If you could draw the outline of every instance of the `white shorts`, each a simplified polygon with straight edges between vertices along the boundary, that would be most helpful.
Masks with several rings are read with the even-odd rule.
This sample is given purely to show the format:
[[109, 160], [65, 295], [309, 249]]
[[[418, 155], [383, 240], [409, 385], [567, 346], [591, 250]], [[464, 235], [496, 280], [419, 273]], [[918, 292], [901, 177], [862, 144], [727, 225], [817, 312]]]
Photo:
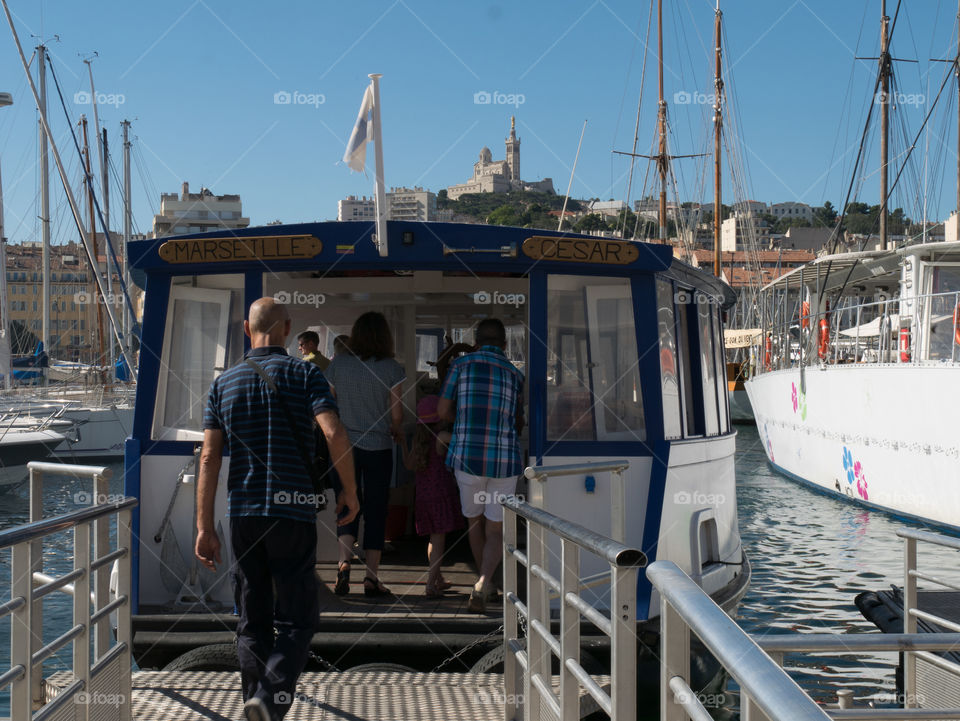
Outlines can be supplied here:
[[457, 470], [455, 474], [460, 492], [462, 513], [467, 518], [473, 518], [483, 515], [489, 520], [503, 523], [503, 511], [500, 501], [503, 496], [512, 496], [515, 492], [518, 479], [516, 476], [504, 478], [497, 478], [473, 475]]

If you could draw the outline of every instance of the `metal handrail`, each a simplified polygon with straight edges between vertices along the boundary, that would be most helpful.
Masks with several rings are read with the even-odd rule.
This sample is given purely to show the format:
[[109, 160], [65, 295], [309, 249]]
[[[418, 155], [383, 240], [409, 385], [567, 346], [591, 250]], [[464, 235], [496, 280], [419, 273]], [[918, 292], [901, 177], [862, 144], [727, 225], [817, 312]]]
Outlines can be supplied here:
[[0, 531], [0, 550], [25, 542], [37, 540], [54, 533], [70, 530], [80, 524], [114, 515], [120, 511], [132, 508], [140, 502], [134, 497], [127, 497], [118, 502], [93, 506], [58, 516], [45, 519]]
[[[642, 552], [512, 497], [505, 497], [499, 500], [504, 508], [504, 719], [514, 719], [520, 707], [524, 718], [539, 718], [544, 708], [562, 721], [580, 718], [580, 688], [584, 689], [613, 721], [636, 719], [636, 595], [638, 570], [647, 562]], [[611, 638], [611, 684], [608, 694], [580, 664], [580, 627], [581, 615]], [[583, 587], [579, 574], [579, 557], [582, 549], [607, 561], [610, 566], [610, 614], [608, 618], [578, 595]], [[561, 546], [561, 573], [559, 579], [550, 573], [547, 557], [547, 534], [558, 536]], [[549, 593], [552, 589], [560, 599], [560, 633], [558, 638], [551, 630]], [[527, 589], [526, 604], [518, 596], [518, 568], [526, 567]], [[518, 550], [518, 520], [526, 519], [527, 554]], [[555, 656], [560, 660], [559, 697], [553, 690], [551, 660]], [[526, 646], [520, 641], [518, 619], [525, 620]], [[561, 473], [573, 474], [582, 473], [583, 466], [562, 467]], [[518, 670], [522, 672], [523, 694], [518, 694]], [[611, 464], [583, 464], [606, 467]]]
[[611, 476], [610, 494], [611, 520], [611, 536], [614, 541], [624, 542], [626, 529], [626, 508], [623, 472], [629, 468], [630, 462], [626, 460], [611, 460], [550, 466], [533, 466], [525, 468], [524, 475], [528, 480], [537, 481], [541, 484], [539, 490], [542, 505], [547, 506], [546, 499], [547, 492], [545, 483], [549, 478], [576, 475], [588, 475], [596, 473], [610, 472]]
[[582, 548], [618, 567], [642, 567], [646, 565], [646, 555], [641, 551], [627, 546], [593, 531], [566, 520], [514, 498], [505, 498], [501, 501], [504, 508], [508, 508], [518, 515], [551, 531], [560, 537], [578, 544]]
[[[929, 575], [921, 574], [918, 569], [918, 543], [923, 542], [960, 551], [960, 540], [931, 532], [904, 528], [896, 530], [897, 536], [904, 539], [903, 629], [905, 634], [916, 634], [918, 630], [918, 620], [924, 620], [955, 631], [960, 631], [960, 626], [942, 617], [919, 610], [918, 581], [921, 578], [931, 583], [953, 589], [953, 584]], [[960, 666], [932, 654], [927, 650], [908, 650], [903, 653], [903, 677], [905, 697], [904, 704], [906, 708], [916, 708], [919, 701], [917, 694], [917, 659], [920, 658], [946, 671], [956, 677], [960, 677]], [[922, 634], [926, 636], [943, 634]]]
[[[10, 667], [0, 675], [0, 689], [10, 687], [10, 716], [15, 719], [41, 719], [57, 717], [65, 703], [88, 703], [76, 717], [130, 720], [131, 664], [131, 590], [132, 510], [138, 503], [137, 498], [122, 498], [115, 502], [98, 504], [52, 518], [40, 518], [43, 473], [62, 473], [93, 478], [97, 499], [105, 490], [110, 468], [33, 462], [29, 464], [31, 492], [30, 523], [0, 532], [0, 548], [12, 549], [11, 598], [0, 606], [0, 616], [12, 616]], [[69, 630], [43, 645], [43, 597], [56, 590], [72, 595], [72, 622]], [[43, 538], [73, 530], [73, 569], [56, 578], [43, 573]], [[43, 662], [72, 643], [71, 671], [75, 680], [48, 703], [43, 685]], [[108, 562], [116, 561], [119, 576], [116, 599], [109, 600]], [[98, 695], [108, 692], [122, 703], [101, 708]], [[106, 620], [116, 612], [116, 643], [111, 646], [111, 629]], [[110, 522], [116, 516], [116, 550], [110, 548]], [[76, 697], [83, 690], [92, 691], [88, 699]]]
[[741, 711], [744, 718], [750, 718], [753, 711], [759, 710], [769, 719], [790, 719], [794, 721], [823, 721], [830, 717], [691, 579], [671, 561], [658, 561], [647, 567], [647, 577], [661, 595], [661, 720], [678, 721], [686, 718], [688, 707], [703, 707], [698, 699], [678, 696], [673, 679], [679, 677], [685, 685], [690, 683], [690, 634], [694, 633], [741, 687]]

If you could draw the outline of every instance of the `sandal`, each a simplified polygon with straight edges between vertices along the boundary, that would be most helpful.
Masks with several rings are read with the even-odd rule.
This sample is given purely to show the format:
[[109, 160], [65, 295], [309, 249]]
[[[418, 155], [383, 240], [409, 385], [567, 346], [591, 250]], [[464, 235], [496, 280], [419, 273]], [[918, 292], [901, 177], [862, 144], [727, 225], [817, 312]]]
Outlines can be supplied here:
[[378, 597], [393, 596], [392, 592], [383, 585], [378, 579], [367, 576], [363, 580], [364, 591], [364, 595], [368, 597]]
[[444, 578], [441, 575], [436, 586], [436, 588], [441, 591], [447, 590], [453, 587], [454, 584], [448, 581]]
[[440, 584], [433, 585], [427, 584], [425, 588], [424, 597], [433, 599], [442, 598], [444, 595], [443, 591], [441, 588]]
[[347, 595], [349, 592], [349, 577], [351, 569], [350, 562], [339, 565], [337, 573], [337, 580], [333, 590], [336, 595]]

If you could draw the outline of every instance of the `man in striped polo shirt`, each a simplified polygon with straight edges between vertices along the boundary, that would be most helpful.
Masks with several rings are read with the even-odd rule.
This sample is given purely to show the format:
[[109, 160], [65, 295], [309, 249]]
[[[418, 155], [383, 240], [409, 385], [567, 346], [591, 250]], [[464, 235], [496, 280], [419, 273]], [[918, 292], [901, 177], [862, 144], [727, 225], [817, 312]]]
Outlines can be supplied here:
[[337, 499], [338, 525], [350, 522], [359, 512], [350, 444], [326, 380], [316, 365], [288, 356], [284, 347], [292, 325], [285, 306], [268, 297], [253, 302], [243, 328], [252, 345], [245, 357], [254, 360], [273, 381], [286, 406], [285, 412], [277, 395], [250, 365], [242, 361], [219, 376], [211, 386], [204, 418], [204, 439], [197, 493], [198, 503], [196, 557], [212, 570], [221, 561], [220, 544], [215, 529], [214, 504], [224, 448], [229, 452], [228, 505], [232, 549], [235, 560], [233, 583], [239, 616], [237, 638], [245, 716], [250, 721], [282, 719], [292, 704], [296, 681], [306, 662], [319, 611], [315, 566], [317, 534], [314, 490], [293, 433], [310, 453], [314, 450], [314, 417], [324, 434], [343, 489]]
[[485, 612], [489, 584], [501, 560], [503, 510], [500, 502], [501, 496], [514, 494], [518, 476], [523, 468], [518, 436], [523, 426], [523, 374], [505, 357], [506, 333], [502, 321], [487, 317], [476, 326], [475, 337], [476, 350], [451, 362], [441, 393], [438, 408], [439, 417], [454, 423], [453, 436], [446, 459], [447, 465], [453, 469], [460, 489], [462, 512], [468, 520], [468, 539], [480, 573], [467, 607], [474, 612]]

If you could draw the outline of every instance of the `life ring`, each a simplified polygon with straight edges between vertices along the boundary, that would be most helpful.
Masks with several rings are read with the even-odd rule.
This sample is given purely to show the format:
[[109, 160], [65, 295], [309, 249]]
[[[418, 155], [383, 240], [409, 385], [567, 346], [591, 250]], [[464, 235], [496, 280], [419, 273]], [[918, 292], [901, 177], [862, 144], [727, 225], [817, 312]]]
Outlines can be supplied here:
[[900, 361], [905, 363], [911, 361], [911, 350], [910, 329], [907, 327], [901, 327], [899, 335], [899, 347]]
[[828, 352], [829, 342], [829, 322], [825, 317], [819, 321], [819, 331], [818, 354], [819, 358], [824, 359], [826, 358]]
[[956, 345], [960, 346], [960, 299], [959, 297], [953, 314], [953, 321], [955, 333], [954, 338]]
[[799, 319], [802, 329], [809, 329], [810, 317], [810, 307], [808, 301], [802, 301]]

